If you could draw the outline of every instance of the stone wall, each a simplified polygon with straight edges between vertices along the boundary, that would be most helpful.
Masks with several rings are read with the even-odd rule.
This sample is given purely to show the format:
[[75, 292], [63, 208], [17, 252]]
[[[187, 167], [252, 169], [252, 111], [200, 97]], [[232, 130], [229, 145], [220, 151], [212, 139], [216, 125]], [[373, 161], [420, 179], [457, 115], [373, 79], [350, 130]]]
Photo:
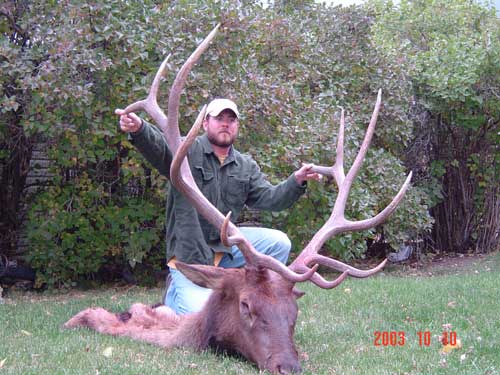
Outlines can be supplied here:
[[44, 142], [40, 142], [33, 145], [32, 156], [30, 162], [30, 166], [22, 196], [23, 196], [19, 212], [19, 218], [21, 223], [22, 223], [18, 232], [17, 243], [14, 256], [16, 257], [20, 257], [25, 253], [28, 246], [26, 232], [27, 218], [27, 214], [30, 202], [36, 193], [50, 185], [53, 177], [49, 170], [50, 162], [51, 162], [47, 154], [47, 144]]

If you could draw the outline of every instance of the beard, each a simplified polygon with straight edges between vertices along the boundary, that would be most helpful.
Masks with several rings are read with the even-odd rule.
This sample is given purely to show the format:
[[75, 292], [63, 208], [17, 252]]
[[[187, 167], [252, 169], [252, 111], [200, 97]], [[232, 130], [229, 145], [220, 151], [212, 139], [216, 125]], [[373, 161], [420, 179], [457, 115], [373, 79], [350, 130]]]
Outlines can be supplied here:
[[234, 142], [236, 138], [237, 134], [232, 135], [228, 132], [224, 132], [216, 133], [209, 131], [207, 133], [208, 140], [214, 145], [220, 147], [227, 147], [231, 146]]

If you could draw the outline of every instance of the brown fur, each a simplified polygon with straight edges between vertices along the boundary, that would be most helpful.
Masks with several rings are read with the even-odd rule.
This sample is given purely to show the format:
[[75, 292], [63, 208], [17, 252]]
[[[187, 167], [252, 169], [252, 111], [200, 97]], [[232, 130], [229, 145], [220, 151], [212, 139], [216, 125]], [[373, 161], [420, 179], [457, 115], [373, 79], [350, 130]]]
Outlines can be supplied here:
[[298, 310], [295, 300], [302, 295], [294, 290], [294, 284], [271, 271], [251, 268], [235, 269], [225, 269], [206, 266], [181, 265], [179, 268], [184, 274], [199, 285], [213, 289], [213, 293], [201, 312], [179, 316], [166, 306], [153, 307], [138, 303], [133, 305], [127, 313], [115, 314], [101, 308], [90, 308], [82, 311], [69, 320], [64, 326], [68, 328], [87, 327], [101, 333], [118, 336], [124, 336], [158, 345], [165, 348], [184, 347], [201, 350], [211, 347], [241, 354], [261, 368], [276, 373], [300, 372], [298, 356], [293, 340], [294, 329]]

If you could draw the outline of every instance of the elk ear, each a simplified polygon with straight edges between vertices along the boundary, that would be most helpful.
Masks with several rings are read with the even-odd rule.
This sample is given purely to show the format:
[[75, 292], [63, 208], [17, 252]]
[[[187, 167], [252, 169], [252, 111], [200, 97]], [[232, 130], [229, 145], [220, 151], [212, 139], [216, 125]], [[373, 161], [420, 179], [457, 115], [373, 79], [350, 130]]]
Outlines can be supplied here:
[[176, 267], [181, 273], [198, 286], [215, 290], [223, 288], [225, 278], [233, 273], [233, 269], [226, 269], [218, 267], [203, 265], [192, 265], [177, 261], [176, 263]]
[[294, 286], [292, 290], [293, 296], [296, 298], [294, 299], [298, 299], [304, 296], [306, 293], [298, 289]]

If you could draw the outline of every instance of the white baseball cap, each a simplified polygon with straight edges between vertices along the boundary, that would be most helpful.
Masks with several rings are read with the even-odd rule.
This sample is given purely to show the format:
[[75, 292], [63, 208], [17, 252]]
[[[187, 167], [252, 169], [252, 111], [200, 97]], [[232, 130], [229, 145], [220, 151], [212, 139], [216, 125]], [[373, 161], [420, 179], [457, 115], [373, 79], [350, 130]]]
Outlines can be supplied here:
[[214, 117], [219, 115], [223, 110], [228, 109], [229, 109], [234, 112], [237, 118], [239, 118], [240, 117], [239, 112], [237, 108], [237, 105], [232, 101], [228, 99], [223, 98], [219, 98], [211, 101], [208, 105], [206, 111], [206, 115], [209, 115]]

